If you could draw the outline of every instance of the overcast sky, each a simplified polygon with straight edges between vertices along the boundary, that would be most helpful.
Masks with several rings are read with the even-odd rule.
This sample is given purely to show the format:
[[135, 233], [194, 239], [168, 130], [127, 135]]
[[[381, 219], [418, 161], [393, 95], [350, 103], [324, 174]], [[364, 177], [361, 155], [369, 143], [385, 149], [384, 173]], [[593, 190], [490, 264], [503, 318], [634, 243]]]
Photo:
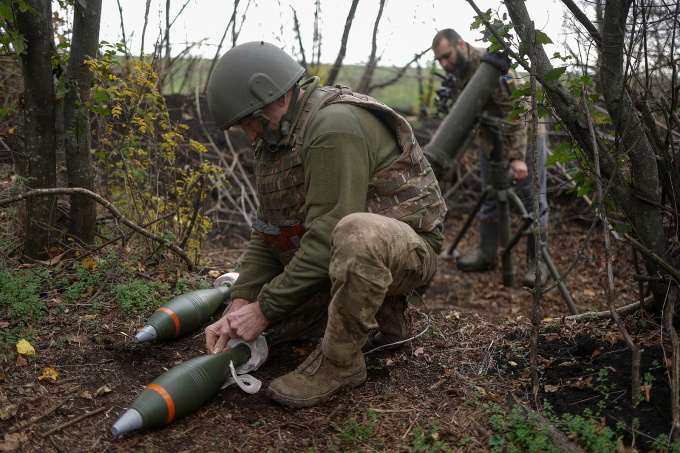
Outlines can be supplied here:
[[[476, 41], [480, 36], [479, 30], [469, 31], [475, 12], [466, 0], [421, 0], [415, 1], [387, 0], [379, 28], [378, 51], [381, 56], [381, 65], [404, 65], [416, 54], [428, 48], [435, 31], [449, 27], [456, 29], [470, 44], [485, 47], [482, 43]], [[239, 21], [245, 16], [238, 43], [260, 40], [276, 43], [293, 55], [298, 49], [297, 39], [293, 30], [293, 7], [296, 11], [301, 25], [303, 44], [309, 60], [312, 49], [315, 0], [241, 0], [238, 11]], [[190, 44], [199, 43], [191, 52], [212, 58], [233, 10], [233, 2], [222, 0], [173, 0], [170, 14], [171, 20], [175, 18], [183, 4], [188, 4], [171, 28], [173, 54], [183, 50]], [[113, 42], [121, 40], [121, 16], [118, 9], [119, 2], [124, 12], [124, 28], [132, 53], [139, 53], [144, 21], [145, 0], [106, 0], [103, 5], [101, 39]], [[373, 26], [378, 10], [379, 0], [360, 0], [348, 43], [345, 64], [364, 64], [370, 55]], [[321, 61], [327, 63], [333, 62], [338, 53], [344, 25], [351, 0], [321, 0], [320, 31], [322, 38]], [[547, 33], [556, 43], [565, 39], [562, 31], [563, 17], [561, 2], [557, 0], [526, 0], [527, 6], [537, 27]], [[166, 0], [151, 0], [151, 9], [145, 37], [145, 52], [150, 53], [164, 28]], [[499, 0], [476, 0], [478, 7], [484, 11], [490, 8], [505, 13], [505, 8]], [[229, 39], [222, 53], [230, 48]]]

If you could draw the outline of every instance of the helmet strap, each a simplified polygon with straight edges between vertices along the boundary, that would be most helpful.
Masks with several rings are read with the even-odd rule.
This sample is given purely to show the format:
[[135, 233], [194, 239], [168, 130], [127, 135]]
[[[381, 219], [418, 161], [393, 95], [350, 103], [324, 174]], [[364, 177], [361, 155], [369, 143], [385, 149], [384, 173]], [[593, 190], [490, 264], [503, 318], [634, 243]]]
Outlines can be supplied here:
[[299, 95], [300, 89], [300, 85], [296, 84], [293, 89], [292, 96], [287, 111], [281, 119], [278, 130], [272, 133], [269, 127], [270, 119], [264, 114], [263, 109], [259, 109], [253, 112], [253, 117], [261, 123], [263, 127], [264, 139], [268, 144], [269, 149], [276, 148], [279, 141], [282, 137], [290, 133], [291, 121]]
[[285, 135], [289, 135], [290, 131], [291, 124], [291, 120], [298, 100], [300, 89], [300, 85], [296, 83], [293, 89], [292, 96], [286, 114], [282, 118], [280, 126], [280, 131]]

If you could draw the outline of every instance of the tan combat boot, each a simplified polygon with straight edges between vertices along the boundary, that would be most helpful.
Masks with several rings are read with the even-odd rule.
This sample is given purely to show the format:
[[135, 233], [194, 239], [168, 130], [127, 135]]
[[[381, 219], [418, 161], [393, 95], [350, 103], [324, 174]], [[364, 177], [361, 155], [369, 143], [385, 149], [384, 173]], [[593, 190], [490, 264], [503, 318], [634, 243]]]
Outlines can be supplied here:
[[320, 345], [296, 370], [272, 381], [268, 388], [269, 397], [282, 404], [294, 407], [310, 407], [325, 401], [340, 390], [360, 386], [367, 378], [364, 356], [359, 352], [347, 362], [338, 362], [328, 359], [323, 353]]
[[404, 345], [400, 342], [409, 338], [411, 331], [411, 320], [408, 311], [408, 300], [406, 296], [402, 295], [396, 296], [386, 296], [383, 303], [375, 316], [376, 321], [378, 325], [378, 331], [373, 338], [372, 341], [374, 347], [380, 347], [386, 345], [383, 349], [390, 350], [396, 350]]

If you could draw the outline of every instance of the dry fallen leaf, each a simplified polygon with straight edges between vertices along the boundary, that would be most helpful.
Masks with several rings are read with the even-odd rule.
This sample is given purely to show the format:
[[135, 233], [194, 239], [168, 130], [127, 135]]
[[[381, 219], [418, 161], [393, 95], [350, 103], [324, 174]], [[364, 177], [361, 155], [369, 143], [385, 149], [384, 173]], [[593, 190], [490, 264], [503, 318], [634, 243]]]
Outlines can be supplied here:
[[94, 270], [96, 269], [98, 265], [97, 261], [90, 258], [85, 258], [81, 261], [81, 265], [86, 269], [90, 270]]
[[10, 404], [0, 407], [0, 420], [7, 420], [16, 415], [18, 410], [18, 406], [14, 404]]
[[650, 402], [651, 396], [651, 392], [652, 386], [651, 384], [641, 385], [641, 391], [643, 394], [646, 402]]
[[22, 354], [18, 354], [16, 362], [17, 367], [18, 366], [24, 366], [28, 365], [28, 361], [26, 359]]
[[96, 390], [96, 395], [99, 396], [103, 394], [109, 393], [112, 391], [109, 387], [105, 386], [103, 386]]
[[58, 373], [57, 370], [53, 367], [48, 366], [43, 369], [42, 373], [38, 378], [38, 380], [45, 380], [53, 382], [57, 382], [56, 381], [58, 377]]
[[457, 311], [452, 311], [454, 312], [450, 312], [447, 316], [446, 314], [446, 319], [452, 320], [451, 319], [459, 320], [460, 318], [460, 313]]
[[301, 355], [303, 356], [308, 354], [307, 350], [303, 348], [293, 347], [293, 352], [299, 355]]
[[0, 443], [0, 452], [10, 452], [18, 450], [21, 446], [21, 442], [25, 442], [28, 440], [28, 436], [24, 433], [17, 432], [17, 433], [6, 434], [4, 437], [4, 442]]
[[29, 342], [24, 339], [21, 339], [16, 345], [17, 351], [18, 353], [26, 356], [35, 354], [35, 350]]
[[414, 356], [418, 356], [424, 354], [424, 348], [422, 347], [420, 347], [416, 349], [413, 354]]

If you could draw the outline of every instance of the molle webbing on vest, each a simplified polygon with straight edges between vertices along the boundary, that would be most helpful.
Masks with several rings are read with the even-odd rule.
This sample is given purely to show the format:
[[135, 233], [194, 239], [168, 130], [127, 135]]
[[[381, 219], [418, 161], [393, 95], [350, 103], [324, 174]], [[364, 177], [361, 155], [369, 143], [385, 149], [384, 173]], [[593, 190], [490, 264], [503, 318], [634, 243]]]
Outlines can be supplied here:
[[302, 212], [305, 202], [304, 189], [304, 175], [301, 155], [299, 151], [289, 147], [282, 148], [273, 152], [264, 147], [256, 152], [255, 165], [256, 185], [265, 219], [269, 224], [276, 225], [285, 220], [297, 219], [303, 221]]
[[305, 132], [309, 123], [321, 108], [334, 103], [346, 103], [370, 110], [393, 131], [402, 153], [394, 162], [371, 176], [365, 210], [404, 221], [417, 231], [430, 231], [443, 221], [446, 208], [433, 172], [416, 141], [409, 123], [384, 104], [366, 95], [353, 93], [347, 86], [319, 87], [310, 94], [302, 108], [302, 112], [291, 135], [290, 145], [273, 152], [263, 147], [256, 152], [255, 167], [257, 186], [264, 218], [268, 223], [275, 225], [284, 220], [293, 219], [304, 221], [304, 171], [301, 153]]
[[264, 219], [272, 225], [276, 225], [283, 221], [294, 219], [304, 222], [304, 206], [306, 199], [304, 191], [304, 170], [301, 152], [303, 148], [303, 141], [304, 133], [309, 122], [330, 97], [336, 97], [338, 93], [317, 89], [311, 93], [302, 107], [302, 112], [291, 135], [290, 145], [280, 148], [273, 152], [264, 147], [256, 152], [255, 169], [257, 190], [259, 194]]
[[[365, 208], [366, 212], [372, 212], [404, 221], [417, 231], [430, 231], [442, 222], [446, 211], [446, 207], [440, 192], [438, 183], [429, 163], [424, 156], [407, 121], [384, 104], [366, 95], [353, 93], [348, 87], [336, 86], [319, 89], [328, 92], [328, 97], [322, 105], [327, 105], [340, 102], [352, 104], [370, 110], [384, 122], [394, 133], [402, 153], [397, 159], [385, 168], [373, 174], [369, 183]], [[336, 93], [335, 97], [330, 93]]]

